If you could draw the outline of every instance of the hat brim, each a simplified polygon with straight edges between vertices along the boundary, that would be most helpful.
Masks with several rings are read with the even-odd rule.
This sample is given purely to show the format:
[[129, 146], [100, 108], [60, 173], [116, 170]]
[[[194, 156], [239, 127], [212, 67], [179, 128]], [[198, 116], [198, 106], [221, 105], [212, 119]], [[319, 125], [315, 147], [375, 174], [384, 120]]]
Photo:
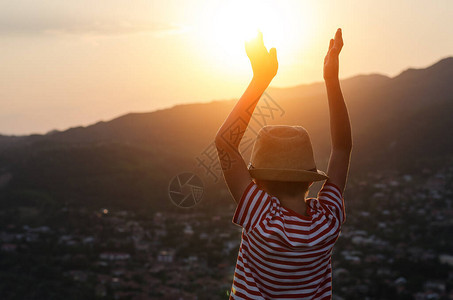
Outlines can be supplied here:
[[296, 170], [284, 169], [276, 169], [260, 168], [258, 169], [252, 169], [248, 170], [252, 178], [264, 180], [281, 181], [301, 181], [305, 182], [310, 181], [319, 181], [324, 180], [329, 178], [324, 172], [319, 170], [315, 171]]

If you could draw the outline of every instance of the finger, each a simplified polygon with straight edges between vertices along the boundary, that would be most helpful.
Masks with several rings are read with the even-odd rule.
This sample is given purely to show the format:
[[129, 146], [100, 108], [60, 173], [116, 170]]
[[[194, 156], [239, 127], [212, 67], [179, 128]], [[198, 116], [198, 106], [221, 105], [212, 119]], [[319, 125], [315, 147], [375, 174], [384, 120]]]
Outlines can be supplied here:
[[264, 48], [263, 34], [260, 30], [258, 30], [257, 39], [257, 46], [260, 47]]
[[342, 35], [342, 33], [341, 28], [338, 28], [335, 34], [335, 40], [337, 40], [341, 39]]
[[256, 30], [256, 32], [253, 38], [250, 39], [254, 41], [256, 42], [259, 42], [263, 40], [263, 36], [262, 32], [261, 32], [258, 30]]
[[245, 47], [245, 49], [247, 56], [250, 56], [251, 50], [251, 42], [249, 41], [245, 41], [244, 45]]
[[276, 48], [271, 48], [269, 52], [271, 57], [274, 59], [277, 59], [277, 55]]
[[343, 45], [342, 33], [341, 28], [338, 28], [335, 35], [334, 43], [333, 47], [334, 51], [333, 52], [337, 54], [340, 53], [341, 49], [342, 49]]
[[338, 45], [340, 46], [340, 50], [342, 46], [343, 48], [343, 43], [342, 32], [341, 28], [339, 28], [336, 33], [336, 40], [338, 40]]
[[332, 48], [334, 44], [334, 39], [330, 39], [330, 41], [328, 50], [329, 52]]
[[263, 33], [259, 30], [257, 30], [257, 35], [258, 41], [261, 41], [262, 43], [263, 39]]

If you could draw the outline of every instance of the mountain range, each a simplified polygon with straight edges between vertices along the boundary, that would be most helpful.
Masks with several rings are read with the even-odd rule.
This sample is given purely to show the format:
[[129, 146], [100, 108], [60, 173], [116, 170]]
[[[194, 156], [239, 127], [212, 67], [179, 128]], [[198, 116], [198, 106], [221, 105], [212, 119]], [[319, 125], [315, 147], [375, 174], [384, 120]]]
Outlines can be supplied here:
[[[0, 136], [0, 205], [58, 203], [135, 208], [152, 207], [169, 208], [168, 191], [169, 181], [180, 172], [193, 172], [202, 178], [207, 195], [216, 196], [225, 195], [226, 187], [221, 178], [216, 181], [208, 175], [197, 159], [212, 157], [209, 150], [217, 131], [237, 101], [232, 100], [185, 104], [147, 113], [130, 113], [106, 122], [102, 121], [86, 127], [77, 127], [62, 131], [53, 131], [43, 135], [15, 136]], [[342, 80], [341, 85], [350, 115], [354, 142], [350, 178], [358, 177], [365, 172], [381, 171], [389, 169], [409, 173], [420, 172], [425, 168], [435, 168], [452, 157], [453, 141], [448, 132], [453, 128], [453, 57], [448, 57], [425, 69], [409, 69], [392, 78], [378, 74], [362, 75]], [[309, 132], [312, 140], [318, 166], [321, 170], [326, 168], [330, 147], [328, 109], [325, 88], [323, 82], [286, 88], [269, 88], [258, 103], [247, 136], [252, 140], [256, 131], [264, 124], [283, 124], [304, 126]], [[248, 162], [251, 143], [242, 147], [244, 158]]]

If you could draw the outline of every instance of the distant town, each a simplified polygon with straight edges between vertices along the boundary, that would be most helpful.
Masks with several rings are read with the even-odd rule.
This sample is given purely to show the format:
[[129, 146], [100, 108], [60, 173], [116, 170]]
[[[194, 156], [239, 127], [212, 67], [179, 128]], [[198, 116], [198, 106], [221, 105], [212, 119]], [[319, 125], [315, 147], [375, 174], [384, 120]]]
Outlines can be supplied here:
[[[186, 210], [179, 212], [136, 212], [106, 208], [94, 210], [72, 207], [60, 207], [38, 226], [30, 224], [21, 225], [21, 219], [0, 227], [0, 299], [49, 299], [53, 298], [82, 299], [227, 299], [231, 288], [242, 228], [231, 222], [235, 207], [233, 200], [230, 206], [214, 213], [200, 209]], [[333, 254], [333, 300], [354, 299], [453, 299], [453, 167], [448, 166], [440, 170], [423, 169], [416, 175], [392, 172], [370, 173], [366, 176], [351, 179], [345, 192], [346, 220]], [[33, 214], [32, 208], [16, 208], [1, 213], [17, 214], [18, 218], [27, 214]]]

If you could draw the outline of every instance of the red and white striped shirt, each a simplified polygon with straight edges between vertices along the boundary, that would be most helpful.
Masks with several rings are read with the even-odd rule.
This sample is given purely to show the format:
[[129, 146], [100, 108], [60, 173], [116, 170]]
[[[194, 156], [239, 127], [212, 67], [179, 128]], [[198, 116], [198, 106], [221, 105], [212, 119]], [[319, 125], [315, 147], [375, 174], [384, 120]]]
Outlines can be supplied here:
[[304, 216], [290, 209], [283, 207], [277, 197], [272, 196], [261, 189], [252, 181], [246, 189], [236, 209], [232, 222], [243, 227], [242, 236], [231, 292], [230, 299], [331, 299], [332, 295], [331, 274], [331, 259], [332, 249], [339, 235], [341, 226], [345, 220], [344, 200], [340, 190], [337, 186], [327, 181], [319, 193], [317, 198], [306, 198], [308, 216]]

